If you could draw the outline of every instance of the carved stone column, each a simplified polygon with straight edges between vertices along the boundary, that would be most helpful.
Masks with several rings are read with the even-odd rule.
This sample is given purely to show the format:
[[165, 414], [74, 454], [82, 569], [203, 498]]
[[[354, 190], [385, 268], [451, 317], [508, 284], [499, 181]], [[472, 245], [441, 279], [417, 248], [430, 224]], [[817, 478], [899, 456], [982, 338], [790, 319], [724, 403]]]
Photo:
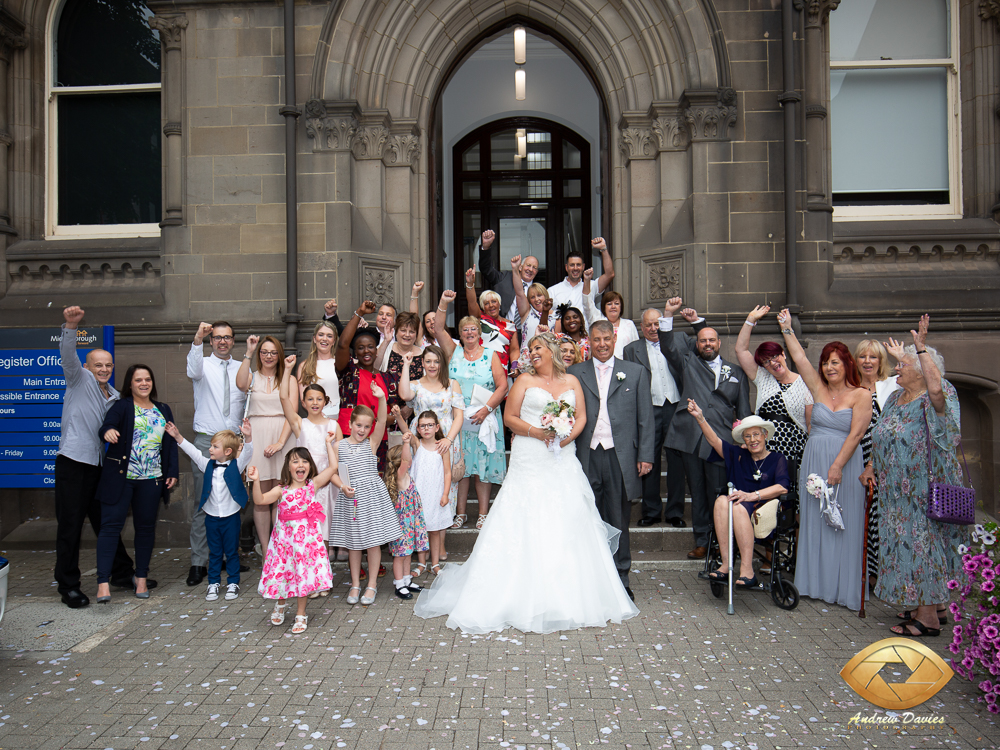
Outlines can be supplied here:
[[832, 213], [832, 189], [830, 169], [830, 132], [828, 110], [830, 97], [829, 82], [829, 33], [828, 25], [829, 13], [838, 7], [841, 0], [808, 0], [804, 3], [798, 0], [805, 11], [805, 68], [806, 170], [807, 210]]
[[163, 65], [162, 82], [164, 113], [163, 131], [165, 138], [165, 176], [164, 211], [160, 227], [183, 225], [182, 154], [182, 106], [181, 95], [182, 73], [182, 57], [181, 50], [184, 32], [188, 25], [188, 18], [183, 15], [173, 16], [154, 16], [149, 21], [150, 27], [159, 32], [163, 53]]
[[24, 25], [0, 5], [0, 233], [8, 235], [18, 234], [11, 225], [8, 186], [8, 150], [14, 144], [10, 131], [8, 105], [8, 77], [11, 55], [17, 50], [23, 49], [28, 42], [23, 35]]

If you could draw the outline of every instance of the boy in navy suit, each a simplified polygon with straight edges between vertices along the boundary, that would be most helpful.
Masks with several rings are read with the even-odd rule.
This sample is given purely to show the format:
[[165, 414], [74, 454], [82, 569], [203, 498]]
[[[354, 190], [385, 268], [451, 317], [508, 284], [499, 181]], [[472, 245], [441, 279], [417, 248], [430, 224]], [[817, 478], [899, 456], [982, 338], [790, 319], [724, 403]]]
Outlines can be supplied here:
[[231, 600], [238, 598], [240, 575], [239, 546], [241, 519], [241, 513], [250, 499], [241, 475], [251, 460], [253, 452], [251, 427], [248, 419], [244, 419], [240, 429], [246, 441], [240, 451], [240, 437], [231, 430], [224, 430], [212, 435], [208, 459], [191, 443], [186, 441], [173, 423], [168, 423], [166, 430], [176, 441], [179, 447], [204, 474], [201, 497], [197, 509], [205, 512], [205, 526], [209, 552], [207, 601], [215, 601], [220, 597], [222, 560], [225, 556], [227, 571], [227, 590], [224, 599]]

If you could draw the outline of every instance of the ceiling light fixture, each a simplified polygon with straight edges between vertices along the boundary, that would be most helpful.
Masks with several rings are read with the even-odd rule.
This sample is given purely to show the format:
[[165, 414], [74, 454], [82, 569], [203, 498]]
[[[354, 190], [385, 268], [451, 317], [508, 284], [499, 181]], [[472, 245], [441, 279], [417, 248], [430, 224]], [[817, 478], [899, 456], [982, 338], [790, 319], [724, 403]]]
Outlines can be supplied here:
[[521, 65], [525, 64], [526, 60], [526, 31], [524, 27], [520, 26], [514, 28], [514, 60], [516, 64]]
[[515, 98], [519, 101], [524, 101], [526, 98], [526, 77], [525, 70], [519, 67], [515, 72]]

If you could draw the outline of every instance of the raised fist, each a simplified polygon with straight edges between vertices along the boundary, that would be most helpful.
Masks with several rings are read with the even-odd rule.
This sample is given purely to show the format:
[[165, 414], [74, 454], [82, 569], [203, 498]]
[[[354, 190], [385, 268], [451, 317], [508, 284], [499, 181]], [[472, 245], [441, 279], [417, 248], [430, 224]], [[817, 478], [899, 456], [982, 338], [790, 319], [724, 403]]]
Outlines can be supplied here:
[[377, 308], [374, 302], [370, 300], [365, 300], [360, 306], [357, 311], [359, 315], [364, 315], [371, 314], [375, 312]]
[[70, 328], [75, 328], [83, 318], [85, 313], [83, 309], [78, 306], [71, 306], [63, 309], [63, 315], [66, 322]]
[[490, 248], [496, 236], [494, 231], [487, 229], [482, 234], [482, 249], [486, 250]]

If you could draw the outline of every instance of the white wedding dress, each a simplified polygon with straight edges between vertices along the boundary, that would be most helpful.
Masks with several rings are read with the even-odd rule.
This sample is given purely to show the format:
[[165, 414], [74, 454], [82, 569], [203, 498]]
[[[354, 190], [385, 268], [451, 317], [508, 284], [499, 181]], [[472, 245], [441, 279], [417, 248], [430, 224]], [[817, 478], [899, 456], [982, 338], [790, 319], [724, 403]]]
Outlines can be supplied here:
[[[585, 627], [604, 627], [609, 620], [618, 623], [639, 614], [620, 581], [609, 544], [609, 527], [602, 521], [595, 505], [594, 494], [578, 460], [573, 442], [556, 455], [538, 438], [514, 437], [507, 474], [467, 563], [447, 565], [431, 587], [421, 592], [414, 609], [415, 614], [426, 619], [448, 614], [447, 627], [471, 633], [484, 633], [513, 627], [524, 632], [548, 633]], [[537, 427], [542, 410], [553, 398], [543, 388], [527, 388], [522, 404], [521, 419]], [[575, 406], [575, 391], [569, 390], [561, 397]]]

